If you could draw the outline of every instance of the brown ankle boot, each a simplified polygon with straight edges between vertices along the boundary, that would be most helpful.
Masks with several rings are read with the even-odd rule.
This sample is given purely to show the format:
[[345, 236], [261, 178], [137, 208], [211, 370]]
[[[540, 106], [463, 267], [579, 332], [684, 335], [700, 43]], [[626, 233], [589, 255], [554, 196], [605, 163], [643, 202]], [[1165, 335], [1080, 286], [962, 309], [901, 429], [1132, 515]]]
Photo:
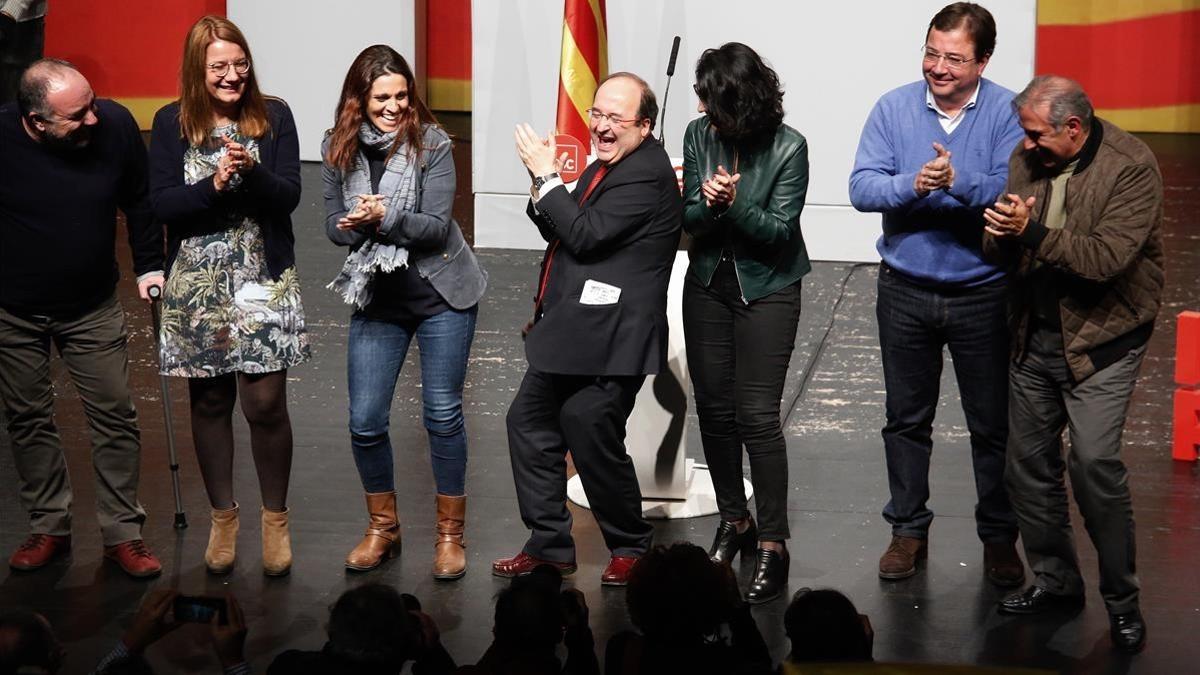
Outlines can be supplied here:
[[211, 509], [210, 535], [204, 558], [206, 567], [209, 572], [215, 574], [226, 574], [232, 569], [235, 560], [236, 538], [239, 528], [239, 508], [236, 502], [232, 508], [223, 510]]
[[358, 571], [367, 571], [378, 567], [381, 563], [397, 554], [400, 544], [400, 527], [397, 516], [396, 493], [392, 491], [383, 493], [365, 493], [370, 522], [363, 539], [347, 556], [345, 565], [348, 569]]
[[282, 511], [272, 511], [263, 507], [262, 512], [262, 557], [264, 574], [268, 576], [282, 576], [289, 573], [292, 562], [289, 527], [289, 513], [286, 508]]
[[433, 565], [433, 577], [439, 580], [453, 580], [461, 578], [465, 574], [466, 564], [464, 536], [465, 506], [466, 496], [449, 496], [437, 494], [437, 539], [435, 545], [435, 555]]

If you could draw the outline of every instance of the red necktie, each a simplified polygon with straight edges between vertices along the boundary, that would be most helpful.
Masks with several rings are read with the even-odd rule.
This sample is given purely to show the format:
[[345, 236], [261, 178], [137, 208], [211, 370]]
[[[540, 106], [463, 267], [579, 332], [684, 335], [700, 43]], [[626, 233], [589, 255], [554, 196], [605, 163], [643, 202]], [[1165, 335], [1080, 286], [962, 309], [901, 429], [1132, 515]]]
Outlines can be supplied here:
[[[547, 250], [542, 265], [542, 270], [538, 292], [535, 298], [535, 304], [533, 318], [526, 326], [522, 333], [526, 335], [540, 315], [542, 303], [548, 283], [554, 255], [560, 243], [560, 239], [556, 238]], [[579, 205], [582, 207], [606, 174], [609, 168], [607, 164], [602, 164], [592, 179], [579, 201]]]

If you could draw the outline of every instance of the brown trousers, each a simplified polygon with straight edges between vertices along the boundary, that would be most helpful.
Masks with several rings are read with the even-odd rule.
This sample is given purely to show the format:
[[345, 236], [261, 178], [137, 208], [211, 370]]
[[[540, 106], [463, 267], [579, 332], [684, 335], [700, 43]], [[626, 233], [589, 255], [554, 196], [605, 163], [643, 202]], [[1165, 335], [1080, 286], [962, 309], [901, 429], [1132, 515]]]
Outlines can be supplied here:
[[0, 308], [0, 396], [18, 476], [20, 502], [30, 515], [31, 532], [54, 535], [70, 535], [72, 492], [63, 449], [53, 415], [54, 393], [50, 375], [50, 345], [55, 344], [82, 400], [89, 424], [92, 446], [92, 462], [96, 478], [97, 512], [105, 547], [139, 538], [146, 515], [137, 498], [140, 458], [140, 440], [136, 414], [128, 388], [127, 335], [123, 311], [114, 294], [94, 310], [68, 320], [34, 316], [16, 316]]

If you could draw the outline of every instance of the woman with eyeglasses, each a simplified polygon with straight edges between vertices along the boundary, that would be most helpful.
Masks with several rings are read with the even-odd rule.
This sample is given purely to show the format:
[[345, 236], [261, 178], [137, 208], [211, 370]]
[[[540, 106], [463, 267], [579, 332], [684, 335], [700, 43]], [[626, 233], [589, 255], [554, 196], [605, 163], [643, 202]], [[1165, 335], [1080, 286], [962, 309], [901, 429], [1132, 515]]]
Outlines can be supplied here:
[[158, 110], [153, 123], [150, 151], [150, 191], [155, 217], [166, 224], [168, 241], [167, 282], [163, 290], [160, 338], [161, 373], [188, 378], [192, 435], [211, 508], [211, 529], [204, 562], [211, 573], [226, 573], [233, 568], [240, 510], [233, 493], [233, 411], [237, 398], [250, 429], [251, 447], [261, 492], [262, 562], [266, 575], [286, 575], [292, 562], [286, 502], [294, 442], [286, 402], [287, 370], [311, 357], [295, 264], [291, 213], [299, 202], [301, 187], [297, 136], [292, 114], [284, 101], [264, 96], [259, 90], [248, 45], [240, 30], [225, 18], [207, 15], [192, 25], [184, 44], [180, 99]]
[[462, 404], [464, 383], [479, 301], [486, 287], [486, 275], [450, 214], [457, 183], [450, 139], [420, 98], [411, 68], [400, 54], [384, 44], [365, 48], [350, 65], [335, 112], [335, 120], [322, 145], [326, 234], [333, 243], [350, 248], [342, 270], [330, 285], [352, 308], [348, 345], [349, 428], [351, 449], [365, 493], [369, 524], [363, 538], [345, 559], [348, 570], [373, 570], [396, 553], [400, 544], [389, 415], [397, 381], [410, 344], [415, 339], [419, 347], [424, 418], [436, 491], [436, 537], [432, 573], [436, 580], [454, 580], [466, 572], [464, 535], [467, 446]]
[[[736, 554], [756, 552], [754, 575], [745, 598], [758, 604], [779, 596], [786, 584], [789, 568], [787, 503], [788, 475], [786, 448], [780, 421], [780, 401], [796, 334], [801, 305], [800, 278], [811, 269], [799, 224], [809, 178], [806, 138], [783, 122], [782, 92], [777, 75], [749, 46], [733, 42], [702, 53], [695, 70], [700, 117], [689, 124], [684, 138], [684, 229], [691, 235], [690, 262], [683, 293], [683, 316], [687, 353], [705, 456], [716, 492], [721, 521], [709, 554], [717, 562], [730, 563]], [[748, 454], [758, 520], [750, 516], [742, 476], [742, 446]]]

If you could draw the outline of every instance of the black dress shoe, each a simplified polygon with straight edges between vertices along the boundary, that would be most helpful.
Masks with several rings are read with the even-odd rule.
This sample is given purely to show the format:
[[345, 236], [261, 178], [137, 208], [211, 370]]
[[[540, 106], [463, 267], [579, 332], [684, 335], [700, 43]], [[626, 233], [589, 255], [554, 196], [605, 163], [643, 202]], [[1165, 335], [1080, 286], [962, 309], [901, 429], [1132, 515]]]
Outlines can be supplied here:
[[753, 552], [757, 542], [758, 532], [754, 521], [751, 516], [747, 529], [739, 535], [736, 523], [723, 520], [719, 524], [709, 555], [714, 562], [731, 564], [735, 556], [741, 551], [744, 558], [748, 556]]
[[790, 557], [786, 551], [782, 552], [770, 549], [758, 549], [756, 565], [753, 577], [745, 596], [746, 603], [758, 604], [770, 601], [780, 596], [787, 584], [790, 561]]
[[1052, 593], [1041, 587], [1032, 585], [1022, 592], [1011, 595], [1000, 601], [998, 608], [999, 613], [1025, 615], [1036, 614], [1054, 610], [1080, 609], [1085, 603], [1084, 595], [1064, 595]]
[[1111, 639], [1114, 647], [1123, 651], [1131, 653], [1138, 653], [1144, 648], [1146, 640], [1146, 626], [1140, 611], [1134, 610], [1126, 613], [1110, 615]]

